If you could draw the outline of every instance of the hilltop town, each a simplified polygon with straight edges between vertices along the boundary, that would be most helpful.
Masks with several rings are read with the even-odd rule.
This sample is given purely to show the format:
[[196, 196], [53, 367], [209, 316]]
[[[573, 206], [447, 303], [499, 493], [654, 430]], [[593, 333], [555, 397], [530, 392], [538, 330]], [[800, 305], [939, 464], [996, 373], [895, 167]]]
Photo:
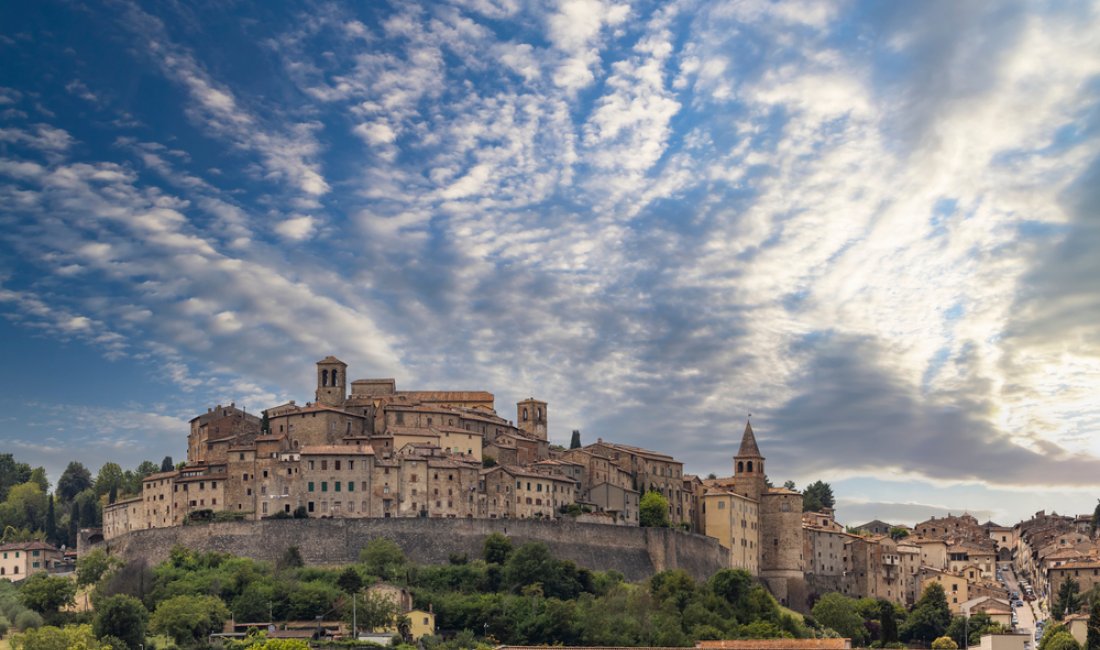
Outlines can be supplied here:
[[998, 563], [1015, 560], [1019, 572], [1034, 579], [1034, 598], [1049, 596], [1072, 574], [1084, 592], [1100, 581], [1100, 543], [1092, 533], [1092, 518], [1039, 514], [1010, 528], [964, 515], [929, 519], [911, 528], [874, 521], [852, 528], [839, 525], [831, 508], [804, 513], [801, 492], [771, 485], [751, 424], [746, 425], [728, 477], [701, 478], [684, 472], [683, 463], [664, 453], [603, 440], [566, 450], [547, 441], [548, 403], [532, 397], [517, 403], [514, 423], [499, 415], [491, 392], [398, 390], [394, 379], [362, 379], [348, 382], [346, 364], [330, 355], [316, 364], [317, 387], [313, 401], [268, 407], [259, 418], [233, 405], [214, 407], [190, 421], [187, 461], [174, 470], [145, 476], [140, 494], [105, 506], [102, 535], [107, 541], [136, 530], [180, 526], [197, 518], [261, 520], [275, 518], [420, 518], [559, 519], [620, 526], [643, 525], [642, 496], [654, 492], [663, 496], [669, 525], [715, 539], [728, 554], [729, 565], [759, 577], [782, 603], [802, 609], [823, 593], [834, 592], [912, 605], [930, 582], [941, 583], [956, 614], [976, 607], [1010, 623], [1014, 601], [1008, 584], [998, 578]]
[[[940, 584], [955, 615], [982, 611], [1007, 626], [1030, 627], [1049, 611], [1061, 587], [1072, 579], [1082, 593], [1100, 586], [1100, 545], [1093, 517], [1040, 513], [1011, 527], [978, 520], [969, 514], [932, 518], [910, 527], [875, 520], [854, 527], [840, 524], [830, 503], [817, 507], [794, 488], [772, 486], [766, 471], [766, 460], [750, 424], [745, 425], [727, 477], [699, 477], [685, 472], [683, 462], [665, 453], [601, 439], [583, 446], [576, 434], [570, 449], [549, 444], [547, 402], [532, 397], [516, 403], [515, 422], [498, 413], [492, 392], [399, 390], [394, 379], [348, 380], [346, 364], [331, 356], [316, 363], [316, 391], [311, 401], [273, 406], [254, 416], [233, 404], [211, 408], [190, 421], [186, 460], [168, 471], [144, 473], [119, 497], [103, 495], [102, 527], [82, 530], [81, 540], [111, 544], [136, 532], [212, 522], [287, 519], [363, 520], [468, 519], [538, 522], [569, 521], [611, 527], [668, 526], [720, 548], [719, 565], [746, 571], [763, 582], [780, 603], [806, 612], [821, 595], [834, 592], [857, 598], [879, 598], [912, 607], [930, 583]], [[16, 541], [3, 546], [0, 576], [15, 580], [63, 565], [62, 551], [41, 541]]]

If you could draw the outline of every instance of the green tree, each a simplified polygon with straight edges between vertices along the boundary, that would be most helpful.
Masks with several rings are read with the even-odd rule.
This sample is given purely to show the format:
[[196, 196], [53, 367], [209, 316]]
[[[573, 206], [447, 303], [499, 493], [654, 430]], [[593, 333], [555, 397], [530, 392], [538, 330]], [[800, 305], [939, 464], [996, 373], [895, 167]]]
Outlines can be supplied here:
[[788, 480], [784, 482], [783, 486], [785, 489], [792, 490], [792, 491], [796, 489], [796, 485], [794, 481], [790, 480]]
[[889, 535], [892, 539], [896, 540], [900, 540], [909, 537], [909, 531], [901, 526], [890, 527]]
[[30, 481], [9, 488], [8, 495], [2, 506], [4, 524], [18, 528], [26, 528], [30, 530], [41, 530], [44, 526], [48, 503], [47, 496], [36, 482]]
[[57, 544], [57, 528], [55, 507], [53, 495], [49, 494], [47, 502], [47, 509], [44, 528], [46, 539], [50, 544]]
[[803, 512], [817, 512], [825, 508], [831, 508], [835, 506], [835, 499], [830, 485], [819, 480], [808, 485], [803, 492]]
[[6, 500], [9, 491], [11, 487], [30, 481], [32, 469], [27, 463], [16, 462], [12, 453], [4, 453], [0, 455], [0, 501]]
[[955, 640], [948, 636], [942, 636], [937, 638], [933, 641], [931, 646], [932, 650], [957, 650], [959, 647]]
[[343, 570], [337, 579], [337, 586], [346, 593], [350, 594], [355, 593], [361, 590], [363, 586], [363, 580], [358, 571], [353, 567], [348, 566]]
[[1080, 588], [1078, 582], [1072, 577], [1067, 577], [1065, 581], [1059, 587], [1057, 599], [1052, 609], [1052, 616], [1057, 620], [1062, 620], [1065, 615], [1076, 613], [1081, 604], [1079, 593]]
[[572, 433], [569, 449], [576, 449], [581, 448], [581, 436], [579, 430], [573, 430]]
[[1100, 599], [1092, 601], [1087, 627], [1085, 646], [1085, 650], [1100, 650]]
[[304, 561], [298, 546], [289, 546], [284, 552], [280, 559], [279, 564], [280, 568], [298, 568], [304, 566]]
[[485, 538], [483, 546], [483, 557], [486, 562], [490, 564], [504, 564], [507, 560], [513, 549], [512, 541], [506, 536], [498, 532], [493, 532]]
[[1051, 638], [1044, 650], [1081, 650], [1081, 646], [1068, 631], [1058, 633]]
[[160, 466], [160, 472], [170, 472], [174, 470], [175, 466], [173, 460], [171, 456], [165, 456]]
[[67, 542], [70, 547], [76, 547], [78, 532], [80, 524], [80, 504], [73, 502], [70, 507], [67, 528]]
[[388, 580], [395, 580], [405, 568], [407, 560], [401, 548], [393, 541], [383, 538], [377, 538], [370, 541], [360, 552], [359, 558], [369, 574]]
[[96, 584], [105, 575], [119, 566], [120, 562], [117, 558], [110, 556], [101, 548], [97, 548], [84, 554], [78, 558], [76, 570], [78, 587]]
[[919, 640], [926, 643], [944, 635], [951, 621], [951, 614], [942, 585], [934, 582], [928, 585], [916, 603], [901, 630], [901, 637], [906, 640]]
[[188, 646], [203, 642], [210, 633], [221, 629], [230, 612], [218, 597], [207, 595], [198, 596], [190, 595], [180, 595], [160, 601], [149, 620], [149, 629], [155, 633], [167, 635], [179, 645]]
[[879, 609], [880, 634], [883, 644], [890, 643], [898, 641], [898, 631], [896, 617], [896, 611], [893, 603], [885, 600], [879, 600]]
[[639, 518], [641, 527], [669, 527], [669, 501], [659, 492], [650, 489], [641, 499], [639, 505], [640, 513]]
[[1048, 624], [1045, 628], [1042, 636], [1037, 647], [1037, 650], [1048, 650], [1049, 645], [1056, 636], [1062, 633], [1068, 633], [1068, 629], [1063, 623], [1055, 623], [1051, 624], [1048, 620]]
[[83, 464], [74, 461], [69, 463], [59, 479], [57, 486], [57, 494], [64, 502], [70, 502], [80, 493], [92, 486], [92, 481], [91, 474]]
[[856, 610], [855, 600], [834, 592], [826, 594], [819, 599], [812, 609], [813, 617], [818, 623], [834, 630], [842, 637], [850, 638], [857, 647], [865, 642], [867, 634], [862, 617]]
[[266, 435], [270, 433], [270, 423], [268, 414], [266, 410], [262, 412], [262, 416], [260, 429], [261, 435]]
[[94, 487], [96, 496], [98, 497], [110, 493], [112, 487], [117, 492], [119, 488], [123, 486], [124, 480], [124, 473], [121, 467], [117, 463], [111, 462], [106, 462], [100, 469], [95, 480]]
[[17, 650], [100, 650], [102, 646], [93, 633], [92, 626], [86, 625], [68, 626], [62, 628], [47, 626], [29, 630], [12, 638], [12, 648]]
[[46, 470], [42, 467], [38, 467], [33, 469], [29, 478], [28, 481], [37, 484], [43, 493], [48, 493], [50, 485], [47, 477]]
[[[400, 612], [394, 600], [390, 597], [380, 592], [368, 592], [358, 597], [356, 610], [354, 615], [358, 628], [373, 631], [381, 631], [392, 625]], [[349, 608], [345, 608], [344, 617], [347, 622], [351, 622], [353, 614]]]
[[97, 604], [93, 621], [93, 630], [97, 638], [108, 636], [117, 637], [126, 643], [126, 648], [135, 649], [144, 644], [146, 628], [149, 616], [148, 612], [141, 601], [131, 596], [125, 595], [116, 595], [105, 598]]
[[20, 598], [25, 606], [41, 614], [56, 614], [61, 607], [73, 604], [76, 591], [76, 586], [74, 582], [66, 578], [50, 576], [44, 573], [37, 573], [26, 579], [23, 583], [20, 590]]

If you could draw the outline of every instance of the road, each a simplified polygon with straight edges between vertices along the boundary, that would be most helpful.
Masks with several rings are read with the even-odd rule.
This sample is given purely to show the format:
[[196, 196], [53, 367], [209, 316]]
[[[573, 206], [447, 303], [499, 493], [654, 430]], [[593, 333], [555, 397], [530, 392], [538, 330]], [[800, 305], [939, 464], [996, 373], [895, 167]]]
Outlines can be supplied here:
[[[1036, 621], [1044, 618], [1036, 606], [1036, 601], [1024, 601], [1023, 606], [1013, 608], [1018, 616], [1017, 631], [1028, 633], [1033, 641], [1036, 627]], [[1024, 590], [1019, 585], [1018, 578], [1011, 563], [998, 563], [1006, 582], [1005, 583], [1009, 591], [1018, 593], [1022, 599]], [[1033, 643], [1028, 647], [1035, 647]]]

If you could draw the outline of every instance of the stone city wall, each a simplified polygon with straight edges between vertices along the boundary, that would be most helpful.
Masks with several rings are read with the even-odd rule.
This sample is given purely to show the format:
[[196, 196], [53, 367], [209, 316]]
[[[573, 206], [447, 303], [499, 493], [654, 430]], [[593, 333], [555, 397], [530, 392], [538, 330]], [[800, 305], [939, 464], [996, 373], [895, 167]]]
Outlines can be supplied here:
[[152, 565], [164, 561], [174, 546], [181, 545], [197, 550], [222, 552], [275, 562], [290, 546], [297, 546], [307, 564], [330, 565], [356, 562], [360, 549], [374, 538], [387, 538], [397, 543], [414, 563], [445, 564], [452, 554], [466, 554], [470, 559], [481, 558], [484, 538], [495, 531], [509, 536], [516, 546], [533, 541], [545, 542], [555, 556], [594, 570], [617, 570], [629, 580], [641, 580], [662, 570], [683, 569], [699, 581], [730, 565], [726, 551], [712, 538], [668, 529], [627, 527], [569, 522], [545, 522], [534, 520], [470, 519], [374, 518], [370, 519], [298, 519], [224, 522], [134, 531], [98, 545], [125, 559], [143, 558]]

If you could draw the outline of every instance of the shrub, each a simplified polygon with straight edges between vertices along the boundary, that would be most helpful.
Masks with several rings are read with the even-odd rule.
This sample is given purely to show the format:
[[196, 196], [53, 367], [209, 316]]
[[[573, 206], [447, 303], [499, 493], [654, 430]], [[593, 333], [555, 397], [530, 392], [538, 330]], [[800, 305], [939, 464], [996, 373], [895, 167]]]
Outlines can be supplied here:
[[958, 650], [958, 645], [950, 636], [942, 636], [935, 639], [932, 643], [932, 650]]
[[14, 621], [15, 628], [21, 631], [38, 628], [42, 626], [44, 622], [41, 615], [36, 612], [29, 610], [24, 610], [17, 615]]

